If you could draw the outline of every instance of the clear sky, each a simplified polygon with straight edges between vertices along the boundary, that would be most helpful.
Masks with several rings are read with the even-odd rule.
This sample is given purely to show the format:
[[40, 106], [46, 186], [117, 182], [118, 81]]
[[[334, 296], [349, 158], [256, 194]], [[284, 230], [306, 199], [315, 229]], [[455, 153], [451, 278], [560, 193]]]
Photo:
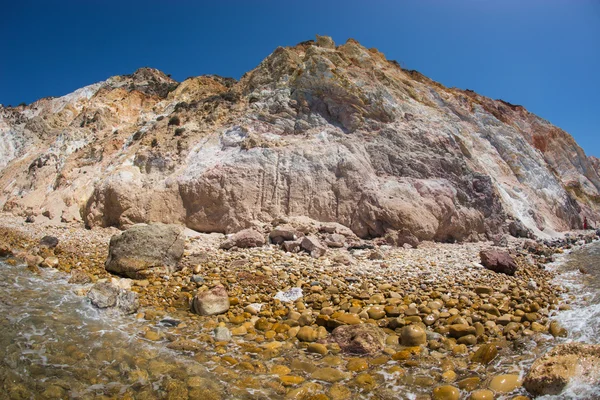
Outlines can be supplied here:
[[180, 81], [190, 76], [216, 74], [238, 78], [256, 65], [278, 46], [293, 45], [319, 34], [332, 36], [338, 44], [351, 37], [368, 47], [375, 47], [406, 68], [415, 69], [444, 85], [471, 89], [483, 95], [521, 105], [571, 133], [588, 154], [600, 157], [600, 0], [379, 0], [229, 1], [80, 0], [46, 1], [5, 1], [0, 9], [0, 105], [29, 103], [41, 97], [64, 95], [80, 87], [120, 74], [128, 74], [143, 66], [158, 68]]

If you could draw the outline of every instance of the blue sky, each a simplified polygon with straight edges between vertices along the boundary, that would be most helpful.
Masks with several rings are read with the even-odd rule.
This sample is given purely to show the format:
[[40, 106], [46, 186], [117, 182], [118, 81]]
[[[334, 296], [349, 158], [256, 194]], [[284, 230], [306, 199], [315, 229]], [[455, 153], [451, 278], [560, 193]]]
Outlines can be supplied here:
[[600, 0], [401, 0], [379, 1], [295, 1], [130, 1], [96, 0], [32, 1], [4, 2], [1, 10], [0, 105], [28, 103], [45, 96], [59, 96], [114, 75], [131, 73], [141, 66], [155, 67], [179, 80], [203, 74], [216, 74], [238, 78], [254, 67], [278, 46], [292, 45], [313, 38], [315, 34], [330, 35], [340, 44], [352, 36], [367, 47], [375, 47], [407, 68], [414, 69], [447, 86], [472, 89], [483, 95], [522, 105], [572, 134], [587, 153], [600, 157]]

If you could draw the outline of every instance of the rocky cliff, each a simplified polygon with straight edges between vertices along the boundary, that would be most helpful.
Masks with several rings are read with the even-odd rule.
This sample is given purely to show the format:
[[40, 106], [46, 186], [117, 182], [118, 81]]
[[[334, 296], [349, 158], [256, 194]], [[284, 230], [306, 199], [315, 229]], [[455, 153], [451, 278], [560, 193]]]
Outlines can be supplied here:
[[481, 96], [471, 91], [447, 88], [415, 71], [404, 70], [377, 50], [365, 48], [352, 39], [337, 47], [328, 36], [287, 48], [279, 48], [239, 81], [213, 76], [194, 77], [178, 83], [155, 69], [143, 68], [128, 76], [117, 76], [59, 98], [42, 99], [30, 105], [0, 109], [0, 208], [14, 213], [58, 220], [83, 220], [87, 226], [124, 226], [147, 221], [177, 222], [199, 231], [232, 232], [287, 216], [306, 216], [316, 220], [340, 222], [363, 238], [408, 231], [421, 240], [478, 240], [506, 231], [511, 220], [519, 221], [538, 235], [582, 227], [583, 218], [600, 221], [600, 183], [598, 159], [588, 158], [570, 135], [519, 106]]

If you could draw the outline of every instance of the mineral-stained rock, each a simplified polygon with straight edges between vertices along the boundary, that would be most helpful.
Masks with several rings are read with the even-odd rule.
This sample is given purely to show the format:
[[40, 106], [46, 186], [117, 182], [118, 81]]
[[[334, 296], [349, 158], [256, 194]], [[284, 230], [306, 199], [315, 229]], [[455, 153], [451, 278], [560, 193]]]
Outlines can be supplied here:
[[597, 385], [600, 380], [600, 345], [590, 345], [579, 343], [571, 343], [558, 345], [534, 362], [525, 378], [524, 383], [525, 388], [532, 394], [536, 396], [547, 395], [559, 395], [571, 380], [577, 380], [586, 384]]
[[382, 329], [372, 324], [357, 324], [353, 325], [345, 325], [335, 328], [332, 333], [332, 338], [340, 347], [344, 352], [352, 354], [359, 354], [372, 355], [382, 351], [385, 345], [385, 339], [386, 335]]
[[142, 224], [134, 226], [123, 232], [112, 237], [110, 241], [108, 257], [105, 266], [107, 271], [112, 272], [132, 278], [138, 279], [153, 273], [166, 273], [174, 271], [183, 254], [185, 243], [183, 232], [181, 226], [157, 223], [149, 225]]
[[253, 229], [246, 229], [236, 233], [229, 238], [219, 246], [223, 249], [230, 249], [234, 247], [243, 248], [262, 247], [265, 243], [264, 236], [260, 233]]
[[507, 251], [491, 250], [482, 250], [480, 253], [481, 263], [485, 268], [493, 271], [499, 273], [503, 273], [507, 275], [514, 275], [517, 269], [517, 265], [511, 255]]
[[206, 316], [222, 314], [228, 311], [230, 304], [229, 298], [226, 290], [221, 284], [211, 289], [197, 294], [192, 300], [191, 309], [193, 313]]
[[41, 99], [28, 106], [0, 108], [0, 207], [21, 216], [46, 214], [65, 221], [83, 220], [88, 227], [113, 226], [124, 228], [140, 222], [180, 223], [202, 232], [230, 233], [291, 216], [342, 224], [364, 239], [406, 230], [420, 241], [480, 240], [506, 231], [506, 221], [520, 219], [524, 227], [539, 235], [550, 230], [561, 231], [582, 227], [582, 214], [590, 221], [600, 219], [598, 159], [587, 157], [570, 135], [519, 106], [483, 97], [471, 91], [445, 87], [416, 72], [403, 69], [375, 49], [367, 49], [353, 39], [337, 46], [328, 36], [276, 50], [238, 82], [208, 75], [178, 83], [159, 71], [146, 68], [127, 76], [116, 76], [59, 98]]

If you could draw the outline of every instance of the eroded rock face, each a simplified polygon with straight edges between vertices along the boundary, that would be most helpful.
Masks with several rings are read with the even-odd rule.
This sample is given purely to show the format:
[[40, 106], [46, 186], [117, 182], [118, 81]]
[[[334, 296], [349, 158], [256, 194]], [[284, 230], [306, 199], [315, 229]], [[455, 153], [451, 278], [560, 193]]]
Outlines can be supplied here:
[[279, 48], [239, 81], [213, 76], [191, 78], [179, 84], [159, 71], [144, 68], [129, 76], [117, 76], [57, 99], [43, 99], [26, 107], [0, 108], [0, 208], [21, 215], [65, 221], [83, 220], [87, 226], [115, 226], [123, 228], [142, 222], [180, 223], [197, 231], [231, 233], [270, 222], [279, 217], [305, 216], [315, 220], [341, 224], [363, 239], [389, 234], [391, 242], [415, 246], [421, 240], [456, 241], [485, 239], [507, 231], [511, 219], [523, 224], [516, 234], [532, 232], [537, 235], [581, 227], [584, 216], [593, 224], [600, 221], [600, 180], [597, 159], [588, 158], [569, 135], [519, 106], [483, 97], [471, 91], [446, 88], [416, 72], [404, 70], [375, 49], [367, 49], [352, 39], [338, 46], [329, 37], [318, 37], [316, 42], [305, 42], [293, 47]]
[[571, 343], [569, 344], [562, 344], [557, 346], [540, 358], [535, 361], [525, 378], [524, 383], [525, 388], [534, 396], [549, 395], [559, 395], [571, 381], [576, 379], [582, 382], [594, 385], [600, 382], [600, 345], [589, 345], [578, 343]]
[[183, 254], [185, 243], [182, 226], [174, 225], [159, 224], [144, 224], [136, 225], [125, 231], [112, 237], [109, 246], [109, 252], [105, 267], [107, 271], [132, 278], [138, 279], [153, 273], [168, 273], [174, 271]]

